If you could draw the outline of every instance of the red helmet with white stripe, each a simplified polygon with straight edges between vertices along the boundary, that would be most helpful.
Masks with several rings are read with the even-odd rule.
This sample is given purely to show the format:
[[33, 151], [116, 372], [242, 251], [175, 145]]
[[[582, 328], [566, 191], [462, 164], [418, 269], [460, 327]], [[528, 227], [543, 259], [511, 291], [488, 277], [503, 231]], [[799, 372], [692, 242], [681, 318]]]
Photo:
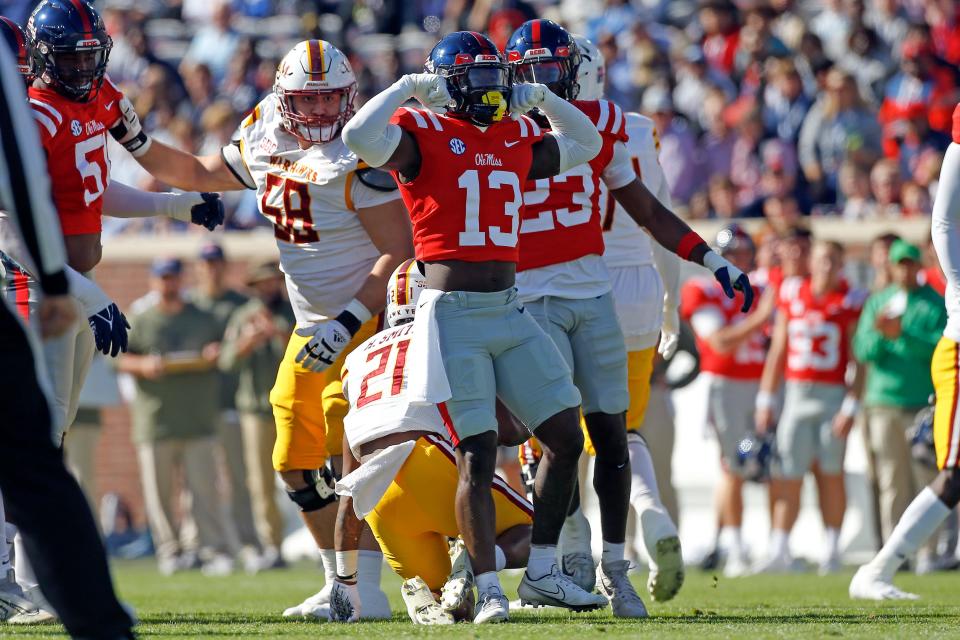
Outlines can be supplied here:
[[401, 264], [392, 274], [388, 283], [386, 311], [387, 326], [392, 327], [413, 321], [419, 296], [426, 287], [426, 278], [420, 271], [417, 261], [409, 258]]
[[[273, 92], [278, 96], [283, 127], [294, 136], [307, 143], [325, 143], [334, 140], [354, 112], [354, 101], [357, 91], [356, 77], [346, 56], [332, 44], [322, 40], [309, 40], [298, 43], [279, 63]], [[337, 112], [323, 113], [306, 113], [294, 107], [293, 98], [304, 98], [308, 105], [315, 101], [325, 104], [336, 103]]]

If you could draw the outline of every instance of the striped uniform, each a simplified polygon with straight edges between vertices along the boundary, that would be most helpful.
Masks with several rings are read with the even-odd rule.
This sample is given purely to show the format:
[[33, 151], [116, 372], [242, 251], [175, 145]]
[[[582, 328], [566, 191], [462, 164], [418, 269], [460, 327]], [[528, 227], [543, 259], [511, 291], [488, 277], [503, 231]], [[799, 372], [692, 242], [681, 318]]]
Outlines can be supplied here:
[[[342, 375], [344, 392], [350, 403], [350, 409], [344, 422], [345, 436], [355, 455], [361, 445], [393, 433], [409, 431], [430, 431], [419, 439], [366, 519], [391, 567], [405, 579], [419, 575], [433, 591], [439, 591], [450, 573], [447, 539], [459, 535], [454, 506], [458, 477], [454, 451], [449, 442], [442, 437], [445, 427], [438, 408], [433, 405], [412, 406], [405, 397], [408, 381], [406, 355], [413, 324], [409, 323], [379, 332], [352, 351], [346, 360]], [[532, 505], [507, 485], [505, 481], [495, 476], [491, 489], [496, 509], [495, 531], [498, 536], [514, 526], [532, 524]]]
[[931, 372], [936, 398], [934, 421], [934, 437], [938, 466], [941, 470], [957, 468], [960, 457], [960, 427], [958, 413], [960, 398], [960, 303], [960, 202], [960, 120], [960, 104], [954, 112], [953, 141], [946, 153], [940, 178], [940, 185], [933, 208], [932, 223], [932, 240], [946, 280], [945, 302], [948, 315], [947, 325], [933, 355], [931, 366]]
[[[341, 454], [342, 420], [347, 408], [341, 394], [339, 372], [350, 346], [333, 366], [321, 373], [308, 372], [295, 362], [295, 357], [314, 333], [316, 325], [337, 316], [362, 286], [380, 255], [355, 212], [397, 200], [397, 191], [376, 191], [355, 177], [362, 164], [337, 136], [333, 141], [301, 149], [297, 139], [282, 127], [277, 95], [271, 94], [241, 123], [238, 139], [221, 151], [226, 164], [246, 187], [256, 190], [260, 212], [272, 222], [288, 293], [295, 313], [298, 328], [291, 337], [270, 396], [278, 433], [272, 461], [278, 471], [320, 468], [329, 456]], [[351, 344], [357, 344], [377, 331], [376, 318], [362, 326]], [[313, 49], [316, 67], [322, 67], [322, 53]]]

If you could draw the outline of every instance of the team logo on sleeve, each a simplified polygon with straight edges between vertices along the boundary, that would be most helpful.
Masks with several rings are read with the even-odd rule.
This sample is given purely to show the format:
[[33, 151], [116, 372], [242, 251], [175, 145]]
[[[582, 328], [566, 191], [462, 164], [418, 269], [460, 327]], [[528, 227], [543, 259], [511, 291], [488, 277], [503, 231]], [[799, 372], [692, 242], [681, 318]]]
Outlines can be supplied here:
[[458, 138], [454, 138], [449, 141], [449, 146], [452, 152], [457, 155], [460, 155], [464, 153], [466, 149], [464, 142]]
[[78, 120], [75, 119], [71, 121], [71, 131], [74, 136], [80, 136], [83, 131], [81, 124]]

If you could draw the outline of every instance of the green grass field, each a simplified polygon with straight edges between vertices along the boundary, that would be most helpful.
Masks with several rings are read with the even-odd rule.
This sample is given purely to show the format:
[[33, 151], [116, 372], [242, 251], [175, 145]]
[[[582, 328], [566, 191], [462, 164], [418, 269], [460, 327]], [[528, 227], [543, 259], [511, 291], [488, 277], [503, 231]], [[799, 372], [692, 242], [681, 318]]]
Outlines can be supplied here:
[[[728, 580], [692, 570], [680, 595], [667, 605], [648, 604], [652, 617], [641, 621], [616, 621], [608, 612], [572, 614], [555, 610], [539, 613], [528, 611], [514, 613], [508, 626], [421, 628], [412, 626], [403, 612], [397, 579], [385, 569], [385, 587], [396, 612], [393, 621], [346, 625], [283, 619], [279, 612], [320, 588], [322, 577], [309, 564], [252, 577], [243, 574], [211, 579], [194, 572], [164, 579], [150, 562], [116, 562], [115, 575], [123, 598], [135, 607], [141, 621], [137, 631], [143, 638], [256, 637], [295, 639], [333, 635], [369, 639], [421, 636], [433, 638], [507, 638], [511, 640], [649, 636], [689, 640], [707, 638], [911, 638], [960, 637], [960, 573], [919, 577], [904, 574], [897, 580], [901, 587], [923, 594], [923, 601], [902, 604], [852, 602], [846, 595], [850, 573], [823, 578], [814, 575], [772, 576]], [[0, 627], [0, 637], [62, 638], [62, 626], [20, 628]], [[508, 595], [515, 597], [516, 576], [506, 579]], [[645, 576], [635, 575], [638, 587]]]

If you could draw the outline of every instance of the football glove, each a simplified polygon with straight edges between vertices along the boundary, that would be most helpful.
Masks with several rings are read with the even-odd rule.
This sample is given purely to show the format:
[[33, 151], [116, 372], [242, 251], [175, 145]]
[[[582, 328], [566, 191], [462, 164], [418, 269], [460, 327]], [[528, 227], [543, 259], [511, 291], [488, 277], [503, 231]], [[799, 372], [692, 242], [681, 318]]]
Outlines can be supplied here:
[[428, 73], [406, 74], [403, 79], [409, 86], [410, 95], [432, 111], [442, 113], [452, 100], [447, 87], [446, 79], [435, 74]]
[[115, 303], [111, 304], [88, 318], [89, 324], [94, 335], [96, 348], [102, 353], [111, 357], [115, 357], [121, 352], [127, 352], [129, 323]]
[[715, 252], [711, 250], [704, 255], [703, 262], [704, 266], [711, 270], [728, 298], [735, 298], [735, 290], [741, 291], [744, 295], [744, 301], [740, 311], [746, 313], [752, 307], [754, 296], [753, 289], [746, 274]]
[[676, 353], [679, 343], [679, 337], [680, 327], [678, 310], [675, 305], [670, 305], [670, 308], [665, 308], [663, 320], [660, 335], [660, 340], [658, 348], [658, 353], [662, 356], [664, 360], [669, 360]]
[[349, 623], [359, 621], [361, 612], [361, 600], [357, 582], [349, 583], [342, 582], [338, 578], [334, 582], [330, 593], [329, 608], [329, 621]]
[[333, 364], [341, 352], [351, 340], [352, 336], [348, 329], [336, 319], [328, 321], [321, 325], [298, 353], [295, 359], [304, 369], [315, 372], [323, 371]]
[[204, 227], [210, 231], [215, 230], [217, 226], [223, 224], [225, 215], [223, 204], [219, 194], [205, 192], [199, 194], [203, 201], [196, 204], [190, 210], [191, 223]]
[[510, 108], [511, 117], [516, 119], [541, 105], [546, 97], [547, 88], [545, 85], [536, 83], [519, 83], [512, 86], [510, 101]]

